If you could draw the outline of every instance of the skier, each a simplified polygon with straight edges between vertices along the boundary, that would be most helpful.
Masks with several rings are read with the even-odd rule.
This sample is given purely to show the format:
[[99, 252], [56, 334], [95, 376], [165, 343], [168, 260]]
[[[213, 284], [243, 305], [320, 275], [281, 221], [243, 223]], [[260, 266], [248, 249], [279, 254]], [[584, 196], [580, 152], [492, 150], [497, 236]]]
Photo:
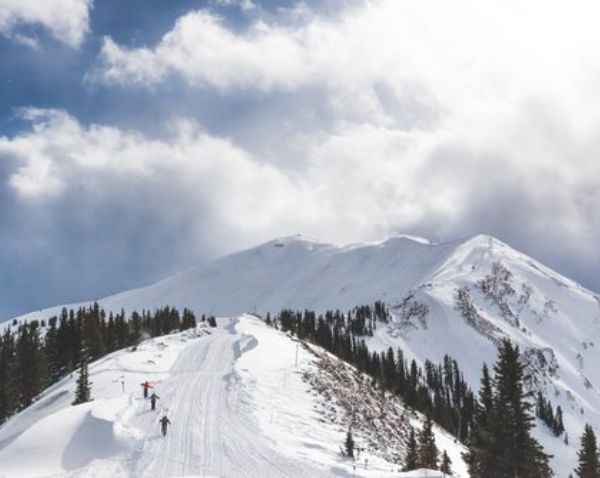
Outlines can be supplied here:
[[150, 396], [151, 406], [151, 410], [155, 410], [156, 400], [161, 398], [159, 397], [153, 392]]
[[165, 414], [159, 421], [161, 424], [162, 435], [165, 436], [166, 436], [167, 430], [167, 425], [171, 424], [171, 423]]
[[144, 399], [147, 399], [148, 397], [148, 390], [149, 388], [153, 388], [147, 380], [145, 382], [140, 385], [143, 387]]

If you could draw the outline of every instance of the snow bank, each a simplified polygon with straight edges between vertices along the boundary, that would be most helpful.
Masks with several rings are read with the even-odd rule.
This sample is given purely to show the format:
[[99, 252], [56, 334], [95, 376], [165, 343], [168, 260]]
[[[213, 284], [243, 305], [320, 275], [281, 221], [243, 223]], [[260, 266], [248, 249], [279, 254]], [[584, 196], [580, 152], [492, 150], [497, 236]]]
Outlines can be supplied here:
[[113, 421], [95, 416], [93, 409], [98, 404], [88, 403], [77, 406], [65, 408], [40, 420], [15, 439], [11, 444], [0, 451], [0, 475], [8, 477], [31, 476], [46, 476], [56, 474], [64, 474], [82, 467], [97, 459], [106, 459], [127, 450], [128, 442], [116, 433]]

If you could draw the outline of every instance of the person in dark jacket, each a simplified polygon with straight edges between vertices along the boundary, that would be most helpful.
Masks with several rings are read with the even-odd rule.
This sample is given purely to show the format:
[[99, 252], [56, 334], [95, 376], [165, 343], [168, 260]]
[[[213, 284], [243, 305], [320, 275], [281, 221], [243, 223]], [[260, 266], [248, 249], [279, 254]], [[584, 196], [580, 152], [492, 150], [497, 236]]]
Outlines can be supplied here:
[[158, 421], [161, 423], [161, 427], [162, 435], [165, 436], [167, 432], [167, 425], [170, 425], [171, 423], [169, 419], [168, 419], [166, 415], [165, 415]]
[[151, 409], [151, 410], [155, 410], [156, 402], [156, 400], [160, 399], [154, 392], [150, 395]]

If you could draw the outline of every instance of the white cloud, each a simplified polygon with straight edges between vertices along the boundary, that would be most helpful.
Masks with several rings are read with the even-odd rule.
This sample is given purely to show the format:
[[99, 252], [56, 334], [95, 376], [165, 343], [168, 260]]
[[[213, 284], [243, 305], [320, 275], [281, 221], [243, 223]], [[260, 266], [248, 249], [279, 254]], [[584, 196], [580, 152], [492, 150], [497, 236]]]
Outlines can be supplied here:
[[91, 0], [46, 0], [40, 1], [18, 0], [0, 0], [0, 33], [20, 43], [35, 47], [39, 43], [36, 37], [19, 32], [19, 26], [24, 25], [39, 24], [49, 31], [56, 39], [73, 47], [79, 46], [89, 29], [89, 10], [92, 4]]
[[254, 4], [252, 0], [211, 0], [215, 5], [224, 6], [238, 6], [241, 10], [245, 12], [254, 10], [258, 7]]
[[[191, 228], [197, 228], [198, 238], [205, 237], [208, 227], [215, 243], [239, 244], [241, 232], [245, 239], [263, 237], [267, 230], [292, 227], [293, 219], [289, 213], [297, 203], [304, 205], [295, 218], [301, 220], [317, 208], [304, 196], [302, 180], [289, 177], [269, 164], [262, 164], [227, 139], [212, 137], [193, 121], [177, 120], [170, 123], [171, 136], [165, 140], [153, 140], [136, 131], [126, 131], [103, 125], [83, 125], [63, 111], [26, 109], [21, 112], [23, 118], [32, 122], [32, 130], [12, 138], [0, 137], [0, 158], [16, 165], [8, 178], [8, 184], [24, 204], [43, 208], [52, 207], [53, 203], [77, 196], [77, 205], [86, 204], [93, 210], [112, 203], [117, 198], [127, 197], [116, 208], [133, 214], [152, 205], [154, 216], [164, 218], [171, 216], [189, 218]], [[206, 241], [199, 242], [197, 247], [202, 247]]]
[[[291, 88], [307, 83], [332, 82], [367, 84], [387, 78], [394, 84], [411, 80], [432, 87], [442, 84], [454, 88], [474, 87], [480, 96], [498, 92], [519, 82], [530, 83], [548, 72], [564, 77], [565, 60], [575, 66], [594, 52], [599, 38], [593, 19], [600, 9], [589, 0], [577, 0], [568, 6], [561, 2], [535, 0], [525, 5], [514, 0], [483, 5], [475, 0], [437, 1], [424, 4], [416, 1], [372, 0], [342, 11], [337, 18], [324, 20], [312, 15], [304, 25], [286, 27], [257, 21], [245, 32], [237, 33], [229, 29], [213, 14], [201, 10], [183, 15], [155, 47], [126, 49], [108, 39], [101, 56], [106, 66], [105, 78], [109, 80], [155, 82], [163, 79], [168, 72], [180, 74], [191, 82], [222, 88], [240, 87]], [[548, 78], [553, 85], [557, 78]], [[568, 56], [578, 52], [577, 58]]]
[[600, 32], [594, 22], [600, 12], [600, 6], [589, 0], [576, 0], [568, 5], [558, 1], [533, 0], [524, 4], [515, 0], [487, 3], [471, 0], [420, 2], [412, 0], [372, 0], [359, 3], [352, 2], [333, 19], [307, 15], [301, 23], [277, 24], [255, 20], [246, 31], [232, 31], [214, 14], [203, 10], [191, 12], [181, 17], [156, 45], [142, 48], [128, 48], [117, 44], [110, 38], [105, 38], [97, 66], [89, 77], [106, 83], [155, 85], [177, 74], [193, 86], [216, 89], [225, 92], [242, 89], [248, 92], [295, 92], [307, 88], [324, 88], [328, 93], [328, 104], [337, 119], [400, 126], [404, 128], [429, 126], [432, 117], [442, 121], [440, 127], [470, 128], [474, 124], [491, 123], [533, 98], [552, 98], [579, 122], [578, 127], [585, 128], [591, 120], [600, 121], [600, 114], [588, 104], [598, 98]]
[[[299, 232], [337, 242], [374, 239], [396, 231], [413, 231], [445, 238], [479, 230], [493, 231], [496, 226], [504, 234], [545, 236], [544, 248], [564, 239], [562, 234], [548, 236], [548, 230], [562, 231], [573, 238], [600, 236], [600, 175], [592, 154], [598, 142], [580, 142], [559, 133], [550, 141], [545, 139], [547, 129], [560, 131], [564, 125], [559, 113], [546, 113], [543, 125], [534, 107], [502, 128], [503, 144], [480, 129], [447, 135], [436, 130], [406, 132], [387, 126], [342, 124], [329, 134], [306, 139], [306, 164], [292, 172], [275, 166], [235, 144], [231, 139], [214, 137], [193, 121], [182, 119], [169, 122], [170, 136], [159, 141], [136, 131], [95, 124], [85, 126], [63, 111], [27, 109], [21, 115], [32, 123], [31, 130], [11, 138], [0, 138], [0, 158], [9, 159], [16, 165], [7, 181], [24, 204], [46, 206], [73, 195], [92, 209], [124, 197], [115, 210], [131, 212], [151, 206], [156, 218], [183, 217], [197, 233], [201, 245], [208, 229], [215, 248], [221, 252], [278, 235]], [[581, 253], [589, 253], [595, 243], [578, 244]]]
[[101, 54], [103, 65], [101, 75], [106, 81], [122, 83], [133, 82], [145, 82], [152, 84], [162, 80], [171, 72], [182, 73], [191, 83], [208, 85], [224, 89], [232, 87], [255, 88], [266, 90], [283, 85], [293, 87], [310, 73], [302, 58], [307, 53], [294, 39], [289, 37], [290, 32], [275, 30], [259, 22], [243, 37], [239, 37], [225, 28], [218, 18], [206, 12], [199, 11], [187, 14], [178, 20], [173, 30], [166, 34], [155, 49], [127, 49], [119, 46], [110, 38], [105, 39]]
[[[556, 1], [516, 2], [377, 0], [349, 7], [331, 20], [305, 15], [301, 23], [269, 24], [258, 21], [239, 33], [206, 11], [187, 13], [154, 47], [128, 49], [106, 38], [94, 79], [112, 83], [154, 86], [176, 75], [188, 82], [192, 90], [219, 91], [221, 98], [261, 95], [278, 104], [243, 116], [256, 141], [243, 143], [238, 137], [216, 138], [188, 119], [172, 121], [172, 135], [162, 140], [104, 125], [85, 126], [64, 113], [31, 110], [32, 131], [0, 140], [0, 154], [19, 159], [9, 183], [24, 201], [64, 197], [79, 182], [100, 201], [108, 201], [114, 190], [128, 190], [156, 207], [156, 215], [184, 214], [199, 232], [209, 229], [220, 252], [284, 233], [300, 232], [337, 242], [373, 239], [397, 230], [445, 239], [481, 231], [495, 234], [544, 258], [580, 254], [580, 265], [589, 267], [600, 233], [600, 167], [596, 161], [600, 135], [599, 89], [600, 71], [600, 32], [594, 24], [598, 7], [586, 0], [577, 0], [568, 6]], [[564, 250], [565, 237], [572, 241], [577, 252]], [[160, 204], [147, 191], [163, 191]], [[133, 201], [122, 208], [142, 207]]]

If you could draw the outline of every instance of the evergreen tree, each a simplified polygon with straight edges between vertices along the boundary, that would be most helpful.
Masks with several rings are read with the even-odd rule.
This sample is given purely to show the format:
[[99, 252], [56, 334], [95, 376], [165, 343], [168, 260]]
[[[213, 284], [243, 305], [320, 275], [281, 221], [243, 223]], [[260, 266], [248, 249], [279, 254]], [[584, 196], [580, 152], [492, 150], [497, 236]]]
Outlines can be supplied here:
[[525, 365], [521, 363], [519, 350], [517, 346], [513, 346], [510, 341], [504, 340], [500, 347], [498, 360], [494, 368], [495, 374], [494, 383], [495, 387], [493, 435], [489, 450], [495, 453], [492, 472], [502, 476], [536, 477], [543, 476], [549, 476], [548, 456], [544, 454], [540, 444], [530, 435], [534, 425], [534, 419], [528, 397], [523, 388]]
[[30, 405], [33, 401], [36, 395], [44, 388], [47, 383], [47, 372], [46, 361], [42, 342], [37, 324], [33, 322], [30, 324], [24, 324], [16, 343], [15, 354], [15, 377], [19, 378], [15, 381], [17, 397], [17, 406], [21, 409]]
[[[521, 362], [518, 348], [505, 339], [499, 348], [498, 359], [494, 367], [495, 376], [492, 382], [487, 369], [484, 365], [480, 394], [480, 402], [476, 414], [474, 426], [469, 442], [469, 451], [464, 455], [472, 478], [502, 478], [507, 477], [534, 478], [547, 477], [552, 475], [548, 462], [549, 457], [543, 451], [542, 446], [530, 435], [535, 423], [529, 396], [524, 390], [524, 366]], [[538, 410], [547, 410], [547, 403], [538, 396]]]
[[61, 359], [61, 352], [59, 348], [58, 333], [56, 326], [57, 317], [52, 317], [49, 321], [49, 326], [46, 332], [44, 343], [44, 351], [46, 359], [48, 371], [48, 379], [49, 383], [53, 383], [59, 380], [63, 373]]
[[405, 458], [403, 471], [410, 471], [414, 470], [418, 468], [419, 461], [417, 445], [414, 428], [410, 425], [410, 431], [408, 441], [406, 447], [406, 454]]
[[439, 453], [435, 443], [435, 439], [432, 428], [432, 420], [430, 415], [426, 414], [423, 426], [418, 436], [418, 462], [420, 467], [431, 469], [437, 469], [438, 463], [438, 455]]
[[600, 460], [596, 437], [592, 427], [588, 424], [586, 424], [581, 440], [580, 450], [578, 452], [578, 465], [575, 471], [576, 475], [580, 478], [600, 478]]
[[495, 455], [492, 446], [492, 441], [494, 418], [494, 399], [491, 379], [487, 365], [484, 363], [482, 371], [482, 376], [478, 402], [472, 433], [468, 445], [468, 451], [464, 457], [469, 469], [470, 475], [474, 478], [483, 478], [491, 475], [493, 471], [493, 460]]
[[91, 401], [91, 392], [89, 379], [88, 372], [88, 366], [87, 351], [83, 350], [81, 353], [81, 361], [75, 394], [75, 400], [71, 403], [75, 405]]
[[15, 344], [13, 336], [8, 328], [0, 339], [0, 424], [12, 414], [16, 407], [16, 393], [14, 377]]
[[131, 317], [131, 332], [130, 337], [133, 345], [137, 345], [140, 340], [141, 335], [142, 323], [142, 319], [140, 315], [135, 310]]
[[354, 458], [354, 450], [355, 444], [351, 431], [349, 427], [344, 444], [344, 447], [346, 455], [347, 456]]
[[440, 467], [440, 471], [445, 474], [450, 475], [452, 474], [452, 470], [451, 468], [452, 462], [446, 451], [447, 450], [444, 450], [442, 455], [442, 459]]
[[[113, 314], [109, 312], [108, 322], [106, 325], [106, 334], [104, 342], [105, 342], [107, 352], [109, 353], [117, 349], [116, 328]], [[137, 311], [135, 314], [137, 315]], [[132, 318], [133, 321], [133, 315]]]
[[564, 431], [563, 417], [563, 413], [561, 407], [557, 406], [555, 417], [555, 420], [553, 428], [553, 432], [556, 437], [560, 436]]

